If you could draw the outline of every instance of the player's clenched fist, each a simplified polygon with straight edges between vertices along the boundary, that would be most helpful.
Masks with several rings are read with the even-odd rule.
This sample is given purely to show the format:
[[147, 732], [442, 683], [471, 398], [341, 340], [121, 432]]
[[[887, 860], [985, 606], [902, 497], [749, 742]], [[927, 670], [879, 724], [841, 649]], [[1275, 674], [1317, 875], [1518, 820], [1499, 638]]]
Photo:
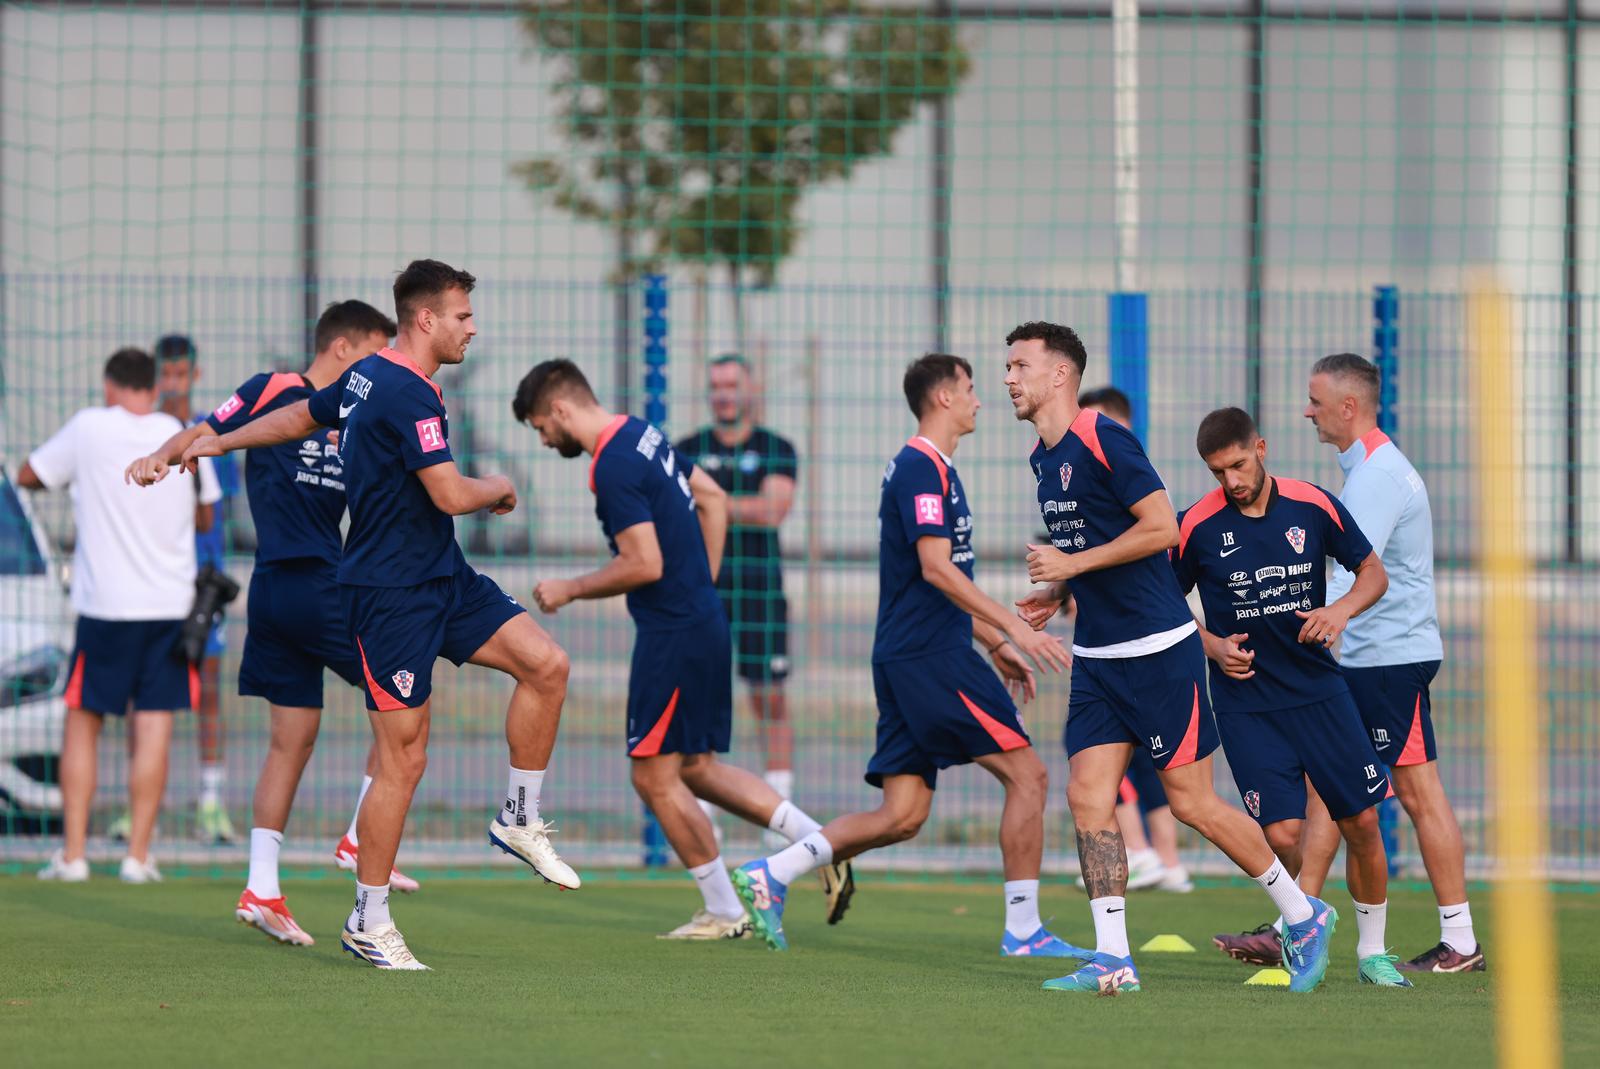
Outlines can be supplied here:
[[140, 457], [125, 469], [125, 482], [143, 487], [147, 487], [161, 481], [171, 468], [165, 460], [155, 455]]
[[569, 580], [554, 579], [541, 581], [534, 589], [533, 596], [542, 611], [552, 615], [575, 598], [575, 584]]
[[1072, 579], [1076, 573], [1069, 555], [1051, 546], [1027, 545], [1029, 552], [1026, 559], [1030, 581], [1035, 583], [1064, 581]]

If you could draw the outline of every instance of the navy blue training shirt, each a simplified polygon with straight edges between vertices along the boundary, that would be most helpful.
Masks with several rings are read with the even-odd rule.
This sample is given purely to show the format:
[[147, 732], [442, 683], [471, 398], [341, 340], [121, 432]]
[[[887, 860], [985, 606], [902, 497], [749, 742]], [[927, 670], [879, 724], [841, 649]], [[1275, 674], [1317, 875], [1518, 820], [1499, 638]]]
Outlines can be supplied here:
[[351, 520], [338, 577], [343, 584], [389, 588], [414, 586], [427, 580], [451, 576], [463, 559], [455, 542], [453, 518], [436, 507], [416, 473], [424, 468], [453, 460], [448, 443], [448, 422], [440, 388], [406, 355], [387, 347], [358, 361], [340, 379], [310, 398], [310, 415], [321, 425], [340, 429], [339, 448]]
[[590, 471], [590, 486], [595, 495], [595, 510], [613, 556], [618, 552], [616, 538], [620, 532], [642, 523], [653, 523], [662, 556], [662, 578], [626, 593], [626, 605], [640, 632], [673, 631], [724, 615], [710, 571], [707, 552], [689, 482], [694, 465], [681, 461], [660, 430], [637, 417], [619, 416], [600, 434]]
[[[1085, 408], [1052, 449], [1039, 442], [1029, 459], [1037, 481], [1037, 499], [1053, 547], [1069, 554], [1113, 542], [1137, 522], [1129, 508], [1155, 491], [1165, 492], [1164, 484], [1150, 464], [1136, 437], [1119, 423]], [[1073, 652], [1085, 656], [1138, 656], [1157, 652], [1175, 643], [1187, 633], [1168, 634], [1195, 622], [1174, 578], [1164, 551], [1106, 569], [1083, 573], [1070, 581], [1078, 606]], [[1168, 636], [1143, 648], [1140, 641]]]
[[[257, 564], [314, 558], [336, 566], [342, 557], [340, 523], [346, 504], [343, 470], [331, 430], [319, 429], [300, 441], [249, 450], [245, 461], [246, 493], [257, 533]], [[261, 373], [249, 379], [204, 420], [219, 435], [245, 426], [259, 418], [312, 396], [316, 390], [305, 376], [293, 373]]]
[[931, 443], [921, 437], [911, 439], [887, 466], [882, 485], [879, 514], [879, 600], [872, 662], [879, 663], [922, 656], [940, 651], [971, 647], [973, 618], [923, 578], [916, 543], [927, 536], [949, 539], [952, 562], [971, 579], [974, 567], [971, 512], [957, 472]]
[[1231, 679], [1210, 661], [1211, 696], [1217, 712], [1254, 712], [1284, 710], [1313, 704], [1348, 690], [1334, 656], [1325, 646], [1297, 641], [1304, 622], [1296, 613], [1326, 604], [1326, 556], [1353, 570], [1373, 552], [1370, 544], [1341, 502], [1310, 482], [1279, 478], [1273, 479], [1264, 516], [1248, 517], [1229, 501], [1220, 486], [1180, 515], [1180, 542], [1172, 554], [1172, 567], [1184, 592], [1198, 587], [1208, 631], [1218, 636], [1249, 635], [1242, 647], [1256, 653], [1253, 679]]

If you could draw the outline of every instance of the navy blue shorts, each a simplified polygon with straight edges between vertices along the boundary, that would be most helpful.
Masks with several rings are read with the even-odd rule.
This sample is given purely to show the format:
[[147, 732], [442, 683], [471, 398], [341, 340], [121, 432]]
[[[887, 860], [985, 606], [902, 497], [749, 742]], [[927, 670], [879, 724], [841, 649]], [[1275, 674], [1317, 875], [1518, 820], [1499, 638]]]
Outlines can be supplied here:
[[1155, 769], [1177, 768], [1204, 758], [1217, 749], [1218, 739], [1205, 678], [1205, 657], [1198, 633], [1192, 633], [1170, 648], [1145, 656], [1121, 658], [1094, 658], [1078, 655], [1073, 658], [1068, 716], [1064, 731], [1064, 744], [1069, 756], [1091, 746], [1127, 742], [1147, 749]]
[[627, 742], [629, 757], [642, 758], [672, 753], [687, 755], [729, 751], [732, 717], [731, 640], [725, 617], [713, 616], [701, 624], [670, 632], [638, 632], [631, 661], [627, 713]]
[[365, 682], [368, 709], [382, 711], [419, 707], [430, 699], [433, 664], [440, 655], [458, 666], [468, 660], [509, 620], [525, 611], [507, 592], [462, 561], [452, 576], [428, 580], [414, 587], [369, 587], [340, 584], [341, 601], [354, 639]]
[[1247, 810], [1263, 826], [1287, 819], [1304, 819], [1307, 801], [1305, 781], [1308, 777], [1336, 821], [1351, 817], [1383, 801], [1389, 792], [1388, 770], [1374, 752], [1350, 695], [1340, 694], [1322, 702], [1287, 710], [1218, 713], [1217, 718], [1230, 768]]
[[1140, 747], [1133, 751], [1124, 779], [1120, 802], [1136, 802], [1142, 815], [1147, 815], [1155, 809], [1166, 807], [1169, 803], [1159, 776], [1146, 748]]
[[1023, 748], [1031, 744], [1012, 698], [998, 675], [975, 650], [969, 647], [872, 665], [878, 715], [876, 748], [864, 777], [870, 785], [881, 788], [885, 776], [919, 774], [930, 788], [935, 788], [938, 770], [972, 762], [976, 757]]
[[1422, 764], [1436, 760], [1437, 752], [1431, 713], [1430, 686], [1440, 667], [1439, 660], [1368, 668], [1343, 668], [1343, 674], [1378, 756], [1387, 764], [1394, 767]]
[[183, 620], [133, 621], [111, 621], [82, 616], [77, 619], [75, 643], [65, 698], [66, 706], [104, 715], [123, 715], [131, 708], [135, 711], [171, 711], [195, 708], [200, 700], [198, 667], [185, 661], [177, 649]]
[[258, 564], [251, 577], [248, 602], [248, 627], [239, 673], [238, 694], [262, 697], [273, 705], [295, 708], [322, 708], [324, 668], [330, 668], [352, 686], [362, 686], [361, 666], [342, 603], [335, 565], [315, 559]]

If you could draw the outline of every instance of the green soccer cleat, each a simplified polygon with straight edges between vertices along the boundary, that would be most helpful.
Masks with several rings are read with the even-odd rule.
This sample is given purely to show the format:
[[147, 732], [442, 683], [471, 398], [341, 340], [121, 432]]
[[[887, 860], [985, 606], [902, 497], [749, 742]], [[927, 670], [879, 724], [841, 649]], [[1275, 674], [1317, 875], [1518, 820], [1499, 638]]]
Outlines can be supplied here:
[[111, 822], [107, 834], [113, 840], [119, 842], [127, 842], [131, 836], [131, 818], [129, 813], [125, 811]]
[[1358, 980], [1363, 984], [1382, 986], [1409, 988], [1415, 986], [1398, 972], [1395, 963], [1399, 960], [1397, 955], [1387, 954], [1374, 954], [1360, 960], [1358, 967]]
[[232, 844], [238, 840], [238, 835], [224, 807], [218, 802], [201, 802], [197, 811], [197, 837], [203, 841], [216, 844]]

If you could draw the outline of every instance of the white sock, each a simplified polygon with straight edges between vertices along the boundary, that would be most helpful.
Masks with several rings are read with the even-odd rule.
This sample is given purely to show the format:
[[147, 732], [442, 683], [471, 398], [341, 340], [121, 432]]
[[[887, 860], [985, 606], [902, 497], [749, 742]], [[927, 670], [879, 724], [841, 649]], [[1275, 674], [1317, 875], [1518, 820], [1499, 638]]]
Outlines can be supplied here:
[[503, 806], [499, 818], [502, 824], [524, 827], [530, 823], [539, 820], [539, 796], [546, 770], [528, 771], [509, 766], [508, 786]]
[[369, 790], [373, 781], [371, 775], [364, 775], [358, 797], [357, 803], [347, 830], [346, 836], [352, 844], [359, 845], [359, 840], [357, 830], [358, 819], [361, 805]]
[[789, 801], [784, 799], [774, 811], [768, 823], [769, 829], [781, 835], [792, 844], [820, 829], [821, 825]]
[[1272, 923], [1273, 930], [1281, 935], [1284, 925], [1284, 920], [1281, 915]]
[[272, 899], [281, 896], [278, 867], [279, 850], [283, 839], [282, 831], [257, 827], [250, 830], [250, 851], [247, 890], [259, 898]]
[[687, 869], [694, 878], [703, 898], [706, 910], [719, 918], [734, 919], [744, 915], [744, 908], [735, 891], [722, 858], [718, 856], [708, 863]]
[[1034, 879], [1004, 882], [1005, 910], [1005, 929], [1015, 939], [1025, 939], [1042, 929], [1038, 901], [1040, 880]]
[[1386, 929], [1387, 901], [1377, 904], [1366, 904], [1352, 900], [1355, 908], [1358, 937], [1357, 946], [1357, 962], [1371, 956], [1384, 954], [1387, 949], [1385, 935]]
[[1460, 954], [1471, 954], [1477, 950], [1478, 946], [1473, 927], [1469, 904], [1464, 902], [1458, 905], [1440, 906], [1439, 911], [1441, 931], [1441, 941]]
[[1265, 872], [1253, 878], [1268, 894], [1286, 922], [1291, 925], [1300, 924], [1312, 916], [1313, 910], [1307, 898], [1294, 879], [1290, 879], [1280, 860], [1274, 859], [1272, 866]]
[[200, 771], [200, 778], [201, 788], [199, 800], [202, 805], [221, 804], [221, 792], [225, 779], [225, 767], [220, 764], [202, 764]]
[[824, 865], [831, 863], [833, 855], [833, 847], [819, 830], [811, 832], [783, 850], [767, 859], [768, 868], [773, 877], [785, 885], [791, 884], [802, 875]]
[[388, 903], [390, 890], [388, 885], [372, 886], [362, 884], [358, 881], [356, 885], [356, 905], [347, 921], [346, 927], [357, 932], [370, 932], [380, 927], [392, 924]]
[[1090, 903], [1096, 935], [1096, 952], [1122, 958], [1130, 957], [1125, 924], [1126, 914], [1126, 899], [1122, 896], [1109, 896], [1093, 899]]
[[793, 786], [793, 772], [789, 769], [769, 769], [764, 773], [763, 778], [768, 785], [785, 800], [791, 798]]

